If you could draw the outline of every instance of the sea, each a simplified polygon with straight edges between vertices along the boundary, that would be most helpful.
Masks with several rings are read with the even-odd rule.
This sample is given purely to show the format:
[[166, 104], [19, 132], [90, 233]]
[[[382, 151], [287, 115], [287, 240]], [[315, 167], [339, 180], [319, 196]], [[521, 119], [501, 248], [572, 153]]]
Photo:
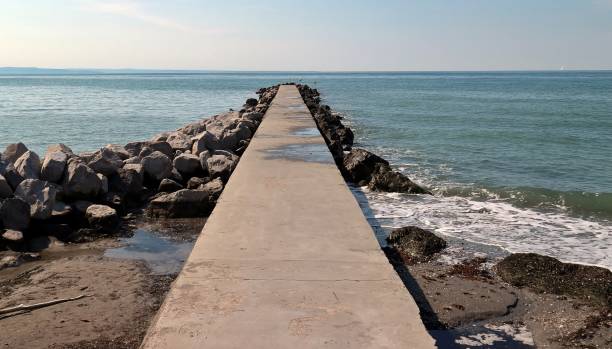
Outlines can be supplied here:
[[340, 113], [356, 134], [355, 147], [365, 148], [386, 158], [397, 169], [434, 192], [434, 196], [371, 192], [364, 188], [352, 188], [373, 227], [386, 230], [409, 225], [424, 227], [446, 237], [499, 248], [509, 252], [533, 252], [553, 256], [564, 261], [612, 267], [612, 71], [550, 71], [546, 72], [412, 72], [358, 73], [250, 72], [0, 75], [0, 148], [19, 140], [42, 156], [48, 144], [65, 143], [76, 151], [93, 151], [107, 144], [144, 140], [158, 133], [174, 129], [195, 120], [240, 107], [246, 98], [254, 96], [258, 88], [285, 82], [307, 83], [321, 92], [324, 102]]

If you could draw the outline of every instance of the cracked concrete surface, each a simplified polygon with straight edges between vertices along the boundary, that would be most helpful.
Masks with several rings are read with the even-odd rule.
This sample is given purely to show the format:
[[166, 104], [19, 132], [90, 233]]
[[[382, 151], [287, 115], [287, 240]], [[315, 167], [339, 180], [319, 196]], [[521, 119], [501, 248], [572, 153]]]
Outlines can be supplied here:
[[[309, 161], [308, 154], [299, 154], [311, 148], [325, 146], [321, 135], [295, 135], [294, 129], [316, 127], [307, 109], [294, 107], [301, 98], [295, 86], [281, 86], [264, 120], [232, 176], [219, 201], [143, 343], [144, 348], [434, 348], [434, 341], [425, 330], [415, 303], [381, 250], [370, 227], [336, 167], [329, 152], [316, 154], [316, 161]], [[288, 148], [291, 152], [269, 156], [269, 150]]]

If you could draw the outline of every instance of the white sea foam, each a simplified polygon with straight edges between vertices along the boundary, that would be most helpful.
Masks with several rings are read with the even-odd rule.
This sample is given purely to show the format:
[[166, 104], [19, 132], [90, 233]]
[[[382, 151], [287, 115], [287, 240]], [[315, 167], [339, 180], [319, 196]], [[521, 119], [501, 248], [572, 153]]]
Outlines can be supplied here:
[[392, 228], [413, 225], [431, 229], [437, 233], [477, 243], [498, 246], [511, 252], [533, 252], [551, 256], [567, 262], [597, 265], [612, 269], [612, 227], [606, 223], [587, 220], [567, 215], [563, 211], [555, 212], [541, 212], [534, 209], [518, 208], [503, 200], [493, 199], [486, 201], [476, 201], [469, 198], [454, 196], [409, 195], [396, 193], [381, 193], [369, 191], [365, 188], [352, 188], [372, 227]]

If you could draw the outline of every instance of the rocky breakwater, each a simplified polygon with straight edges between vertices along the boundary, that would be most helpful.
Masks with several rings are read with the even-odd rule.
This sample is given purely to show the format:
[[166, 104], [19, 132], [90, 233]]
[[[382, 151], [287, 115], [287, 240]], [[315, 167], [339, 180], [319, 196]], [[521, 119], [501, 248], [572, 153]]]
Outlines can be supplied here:
[[428, 190], [415, 183], [402, 173], [393, 170], [388, 161], [364, 149], [353, 148], [354, 134], [351, 129], [342, 124], [342, 116], [332, 110], [329, 106], [322, 104], [319, 92], [306, 85], [297, 85], [301, 95], [310, 111], [337, 165], [346, 181], [361, 186], [366, 186], [371, 190], [387, 192], [399, 192], [415, 194], [432, 194]]
[[29, 240], [41, 236], [53, 236], [61, 241], [78, 242], [114, 233], [120, 225], [121, 217], [132, 211], [146, 207], [146, 213], [155, 217], [196, 217], [209, 215], [229, 178], [259, 125], [278, 88], [275, 86], [258, 90], [259, 99], [249, 98], [241, 110], [228, 112], [189, 124], [177, 130], [160, 134], [147, 141], [132, 142], [125, 145], [110, 144], [95, 152], [76, 154], [65, 144], [50, 145], [42, 159], [22, 143], [9, 144], [0, 156], [0, 249], [27, 250]]

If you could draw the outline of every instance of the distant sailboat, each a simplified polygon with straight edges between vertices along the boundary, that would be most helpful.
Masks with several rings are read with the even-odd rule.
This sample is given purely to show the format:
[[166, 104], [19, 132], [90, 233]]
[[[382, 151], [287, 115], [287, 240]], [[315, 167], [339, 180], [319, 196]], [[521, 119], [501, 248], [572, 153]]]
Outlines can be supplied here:
[[560, 69], [560, 71], [565, 71], [565, 67], [563, 65]]

